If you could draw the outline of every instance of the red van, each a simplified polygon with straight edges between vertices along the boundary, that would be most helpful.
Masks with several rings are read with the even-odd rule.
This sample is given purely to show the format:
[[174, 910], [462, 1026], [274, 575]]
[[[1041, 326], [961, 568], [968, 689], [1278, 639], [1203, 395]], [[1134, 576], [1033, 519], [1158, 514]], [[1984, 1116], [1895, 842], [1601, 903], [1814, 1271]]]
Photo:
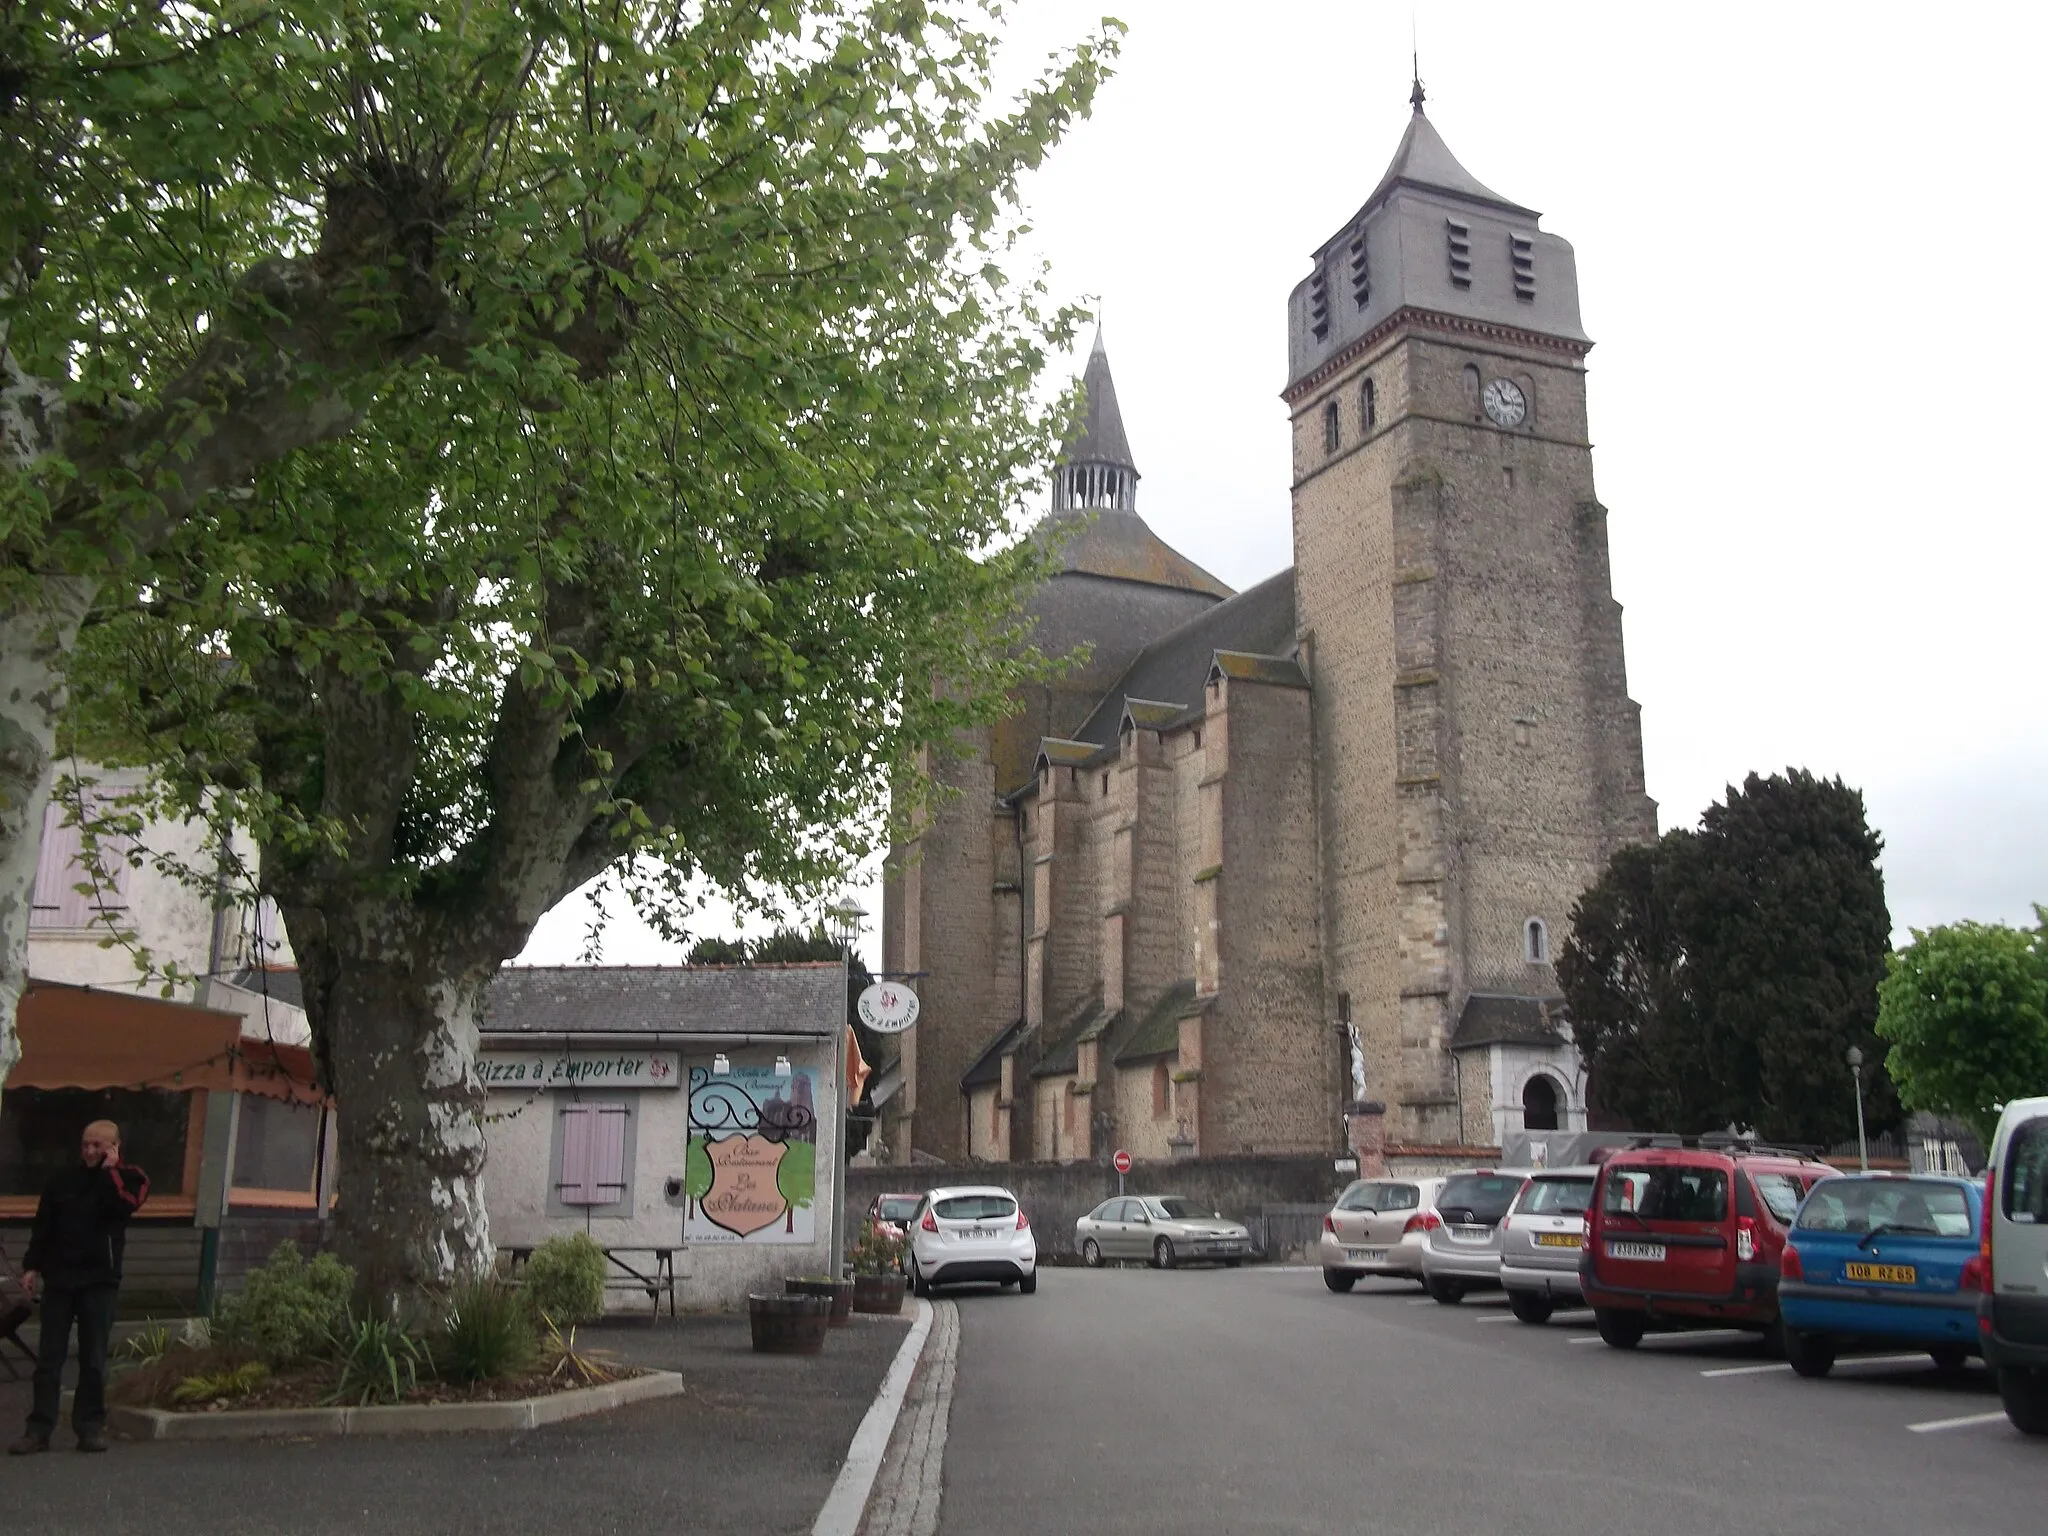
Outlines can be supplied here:
[[1603, 1340], [1614, 1348], [1634, 1348], [1650, 1325], [1681, 1327], [1737, 1327], [1772, 1334], [1778, 1323], [1777, 1286], [1781, 1254], [1794, 1216], [1808, 1188], [1837, 1170], [1800, 1152], [1738, 1147], [1639, 1147], [1613, 1153], [1602, 1168], [1587, 1215], [1580, 1265], [1581, 1287]]

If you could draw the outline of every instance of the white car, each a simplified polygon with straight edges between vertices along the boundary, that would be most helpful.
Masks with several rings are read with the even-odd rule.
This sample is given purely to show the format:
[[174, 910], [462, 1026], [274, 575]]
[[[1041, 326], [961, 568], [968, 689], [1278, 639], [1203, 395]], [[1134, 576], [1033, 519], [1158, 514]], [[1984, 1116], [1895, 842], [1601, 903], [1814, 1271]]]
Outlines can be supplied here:
[[2032, 1435], [2048, 1434], [2048, 1167], [2048, 1096], [2012, 1101], [2004, 1107], [1991, 1147], [1981, 1260], [1989, 1260], [1978, 1313], [1983, 1358], [1995, 1372], [2006, 1413], [2015, 1427]]
[[1022, 1295], [1036, 1292], [1036, 1245], [1029, 1223], [1013, 1193], [994, 1185], [935, 1188], [927, 1193], [907, 1225], [908, 1247], [906, 1269], [914, 1294], [928, 1296], [934, 1286], [975, 1281], [1017, 1285]]
[[1318, 1252], [1326, 1286], [1333, 1292], [1348, 1292], [1362, 1275], [1421, 1280], [1422, 1258], [1436, 1194], [1444, 1181], [1439, 1175], [1408, 1179], [1385, 1178], [1356, 1181], [1344, 1190], [1323, 1220]]

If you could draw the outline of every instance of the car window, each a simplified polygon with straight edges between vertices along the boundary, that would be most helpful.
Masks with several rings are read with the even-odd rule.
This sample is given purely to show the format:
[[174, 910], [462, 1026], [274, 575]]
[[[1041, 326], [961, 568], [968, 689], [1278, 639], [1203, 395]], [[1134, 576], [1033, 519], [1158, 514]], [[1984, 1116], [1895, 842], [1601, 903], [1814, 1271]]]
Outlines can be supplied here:
[[1436, 1200], [1437, 1209], [1448, 1218], [1455, 1213], [1458, 1217], [1483, 1222], [1497, 1222], [1509, 1209], [1525, 1181], [1522, 1175], [1484, 1174], [1456, 1175], [1447, 1180]]
[[1726, 1219], [1728, 1186], [1725, 1170], [1712, 1167], [1676, 1165], [1610, 1168], [1602, 1197], [1602, 1210], [1609, 1213], [1633, 1213], [1646, 1220], [1717, 1222]]
[[2002, 1213], [2015, 1222], [2048, 1224], [2048, 1115], [2023, 1122], [2016, 1127], [2010, 1141], [2005, 1167], [2000, 1174], [1999, 1191]]
[[1015, 1201], [1006, 1195], [990, 1194], [974, 1194], [947, 1197], [936, 1201], [934, 1209], [938, 1217], [955, 1221], [977, 1221], [996, 1220], [1014, 1215], [1017, 1209]]
[[1825, 1181], [1818, 1185], [1800, 1212], [1796, 1230], [1837, 1232], [1859, 1236], [1886, 1229], [1965, 1238], [1972, 1231], [1971, 1206], [1976, 1194], [1958, 1185], [1930, 1181], [1898, 1179], [1841, 1179]]
[[922, 1196], [883, 1197], [878, 1201], [876, 1213], [880, 1220], [899, 1224], [908, 1220], [915, 1214], [922, 1201]]
[[1588, 1176], [1581, 1178], [1540, 1178], [1532, 1180], [1517, 1209], [1521, 1214], [1564, 1216], [1583, 1214], [1590, 1203], [1594, 1180]]
[[1751, 1173], [1749, 1177], [1759, 1197], [1781, 1225], [1790, 1225], [1798, 1208], [1804, 1191], [1798, 1176], [1782, 1173]]
[[1120, 1208], [1122, 1201], [1114, 1199], [1103, 1202], [1088, 1214], [1085, 1219], [1100, 1221], [1111, 1221], [1115, 1219], [1115, 1212]]
[[1415, 1185], [1374, 1181], [1362, 1181], [1352, 1185], [1344, 1191], [1338, 1202], [1338, 1209], [1350, 1211], [1370, 1210], [1376, 1212], [1385, 1212], [1415, 1209], [1419, 1203], [1419, 1190]]
[[1200, 1206], [1195, 1202], [1184, 1197], [1160, 1197], [1146, 1202], [1154, 1215], [1174, 1220], [1206, 1219], [1214, 1214], [1212, 1210]]
[[1118, 1222], [1127, 1222], [1136, 1220], [1141, 1212], [1140, 1202], [1133, 1200], [1120, 1200], [1111, 1203], [1110, 1215], [1105, 1219]]

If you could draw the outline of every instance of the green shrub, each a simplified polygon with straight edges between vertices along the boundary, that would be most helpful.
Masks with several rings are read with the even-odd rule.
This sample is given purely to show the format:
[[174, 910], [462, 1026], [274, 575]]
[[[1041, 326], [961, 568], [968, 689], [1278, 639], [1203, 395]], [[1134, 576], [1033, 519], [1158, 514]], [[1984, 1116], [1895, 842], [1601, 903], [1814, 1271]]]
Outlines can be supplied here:
[[188, 1375], [182, 1379], [171, 1393], [172, 1402], [180, 1404], [189, 1404], [244, 1397], [268, 1383], [271, 1372], [259, 1361], [249, 1361], [238, 1366]]
[[294, 1242], [285, 1241], [275, 1249], [268, 1261], [250, 1272], [239, 1294], [223, 1298], [217, 1307], [212, 1329], [214, 1338], [227, 1346], [247, 1348], [273, 1368], [285, 1368], [326, 1353], [337, 1330], [344, 1324], [355, 1281], [354, 1271], [326, 1253], [306, 1262]]
[[557, 1325], [568, 1325], [596, 1318], [602, 1314], [606, 1263], [602, 1249], [585, 1233], [552, 1237], [534, 1251], [524, 1269], [526, 1302], [535, 1316]]
[[525, 1300], [518, 1292], [494, 1277], [469, 1282], [455, 1290], [438, 1340], [437, 1359], [442, 1376], [465, 1382], [478, 1382], [513, 1375], [534, 1364], [539, 1340]]
[[340, 1366], [333, 1402], [351, 1401], [358, 1407], [374, 1402], [397, 1403], [416, 1388], [422, 1372], [431, 1376], [432, 1362], [428, 1347], [401, 1323], [379, 1319], [345, 1317], [343, 1326], [332, 1336], [332, 1348]]

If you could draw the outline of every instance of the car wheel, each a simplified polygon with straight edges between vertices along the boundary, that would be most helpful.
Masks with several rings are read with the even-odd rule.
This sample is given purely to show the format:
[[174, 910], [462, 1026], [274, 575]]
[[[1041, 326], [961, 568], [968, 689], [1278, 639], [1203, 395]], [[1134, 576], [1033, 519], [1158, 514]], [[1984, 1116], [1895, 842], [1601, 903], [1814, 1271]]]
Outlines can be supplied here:
[[1454, 1305], [1461, 1302], [1465, 1294], [1465, 1285], [1457, 1280], [1435, 1277], [1429, 1277], [1424, 1280], [1425, 1288], [1430, 1297], [1442, 1305]]
[[1930, 1348], [1929, 1354], [1937, 1370], [1945, 1374], [1953, 1374], [1961, 1372], [1970, 1356], [1970, 1351], [1960, 1345], [1941, 1345]]
[[1998, 1371], [1998, 1387], [2006, 1415], [2015, 1428], [2028, 1435], [2048, 1435], [2048, 1372], [2037, 1368], [2001, 1367]]
[[1095, 1239], [1091, 1238], [1084, 1241], [1080, 1252], [1085, 1266], [1093, 1268], [1103, 1267], [1104, 1263], [1103, 1253]]
[[908, 1277], [912, 1294], [918, 1297], [928, 1297], [932, 1294], [931, 1285], [913, 1256], [908, 1262]]
[[1524, 1324], [1541, 1325], [1547, 1322], [1555, 1307], [1549, 1297], [1534, 1292], [1518, 1291], [1509, 1291], [1508, 1296], [1509, 1307], [1515, 1318]]
[[1161, 1269], [1171, 1269], [1175, 1263], [1175, 1255], [1173, 1246], [1170, 1240], [1164, 1237], [1156, 1239], [1152, 1249], [1154, 1266]]
[[1827, 1335], [1806, 1332], [1781, 1325], [1780, 1332], [1784, 1355], [1797, 1375], [1808, 1378], [1821, 1378], [1829, 1374], [1836, 1360], [1837, 1349], [1835, 1341]]
[[1338, 1293], [1348, 1293], [1353, 1289], [1357, 1276], [1349, 1272], [1324, 1267], [1322, 1273], [1327, 1290]]
[[1036, 1270], [1024, 1276], [1017, 1282], [1019, 1293], [1027, 1296], [1035, 1294], [1038, 1282]]
[[1607, 1309], [1595, 1309], [1596, 1328], [1603, 1342], [1611, 1347], [1624, 1350], [1633, 1349], [1639, 1344], [1645, 1331], [1645, 1320], [1641, 1314]]

